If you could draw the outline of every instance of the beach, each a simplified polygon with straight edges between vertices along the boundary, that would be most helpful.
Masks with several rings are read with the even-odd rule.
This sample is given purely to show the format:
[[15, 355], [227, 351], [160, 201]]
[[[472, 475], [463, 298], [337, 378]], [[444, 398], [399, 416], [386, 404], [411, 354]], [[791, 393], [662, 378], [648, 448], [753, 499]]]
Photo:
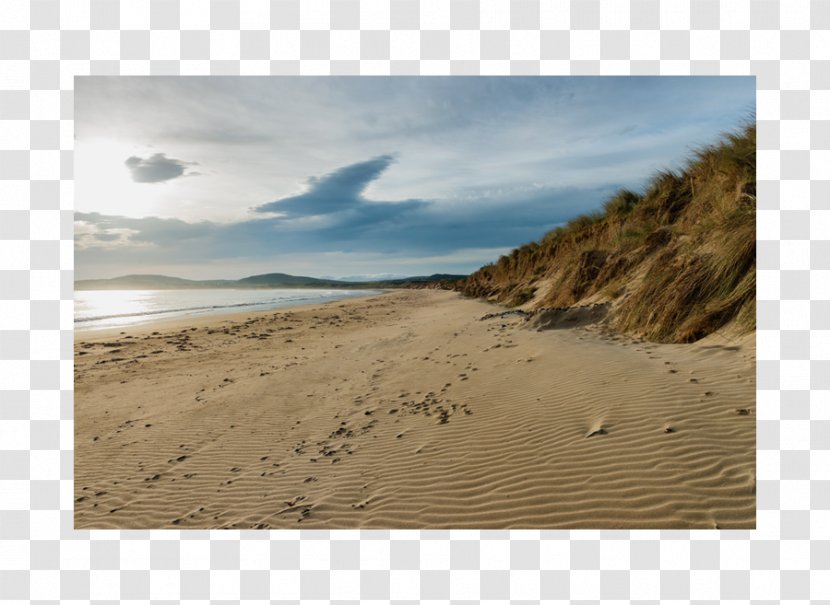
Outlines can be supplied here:
[[661, 345], [609, 332], [596, 324], [537, 331], [520, 315], [497, 315], [503, 308], [440, 290], [397, 290], [385, 294], [308, 306], [157, 322], [124, 329], [75, 332], [75, 449], [74, 516], [76, 528], [321, 528], [755, 528], [755, 334], [736, 338], [717, 333], [693, 344]]

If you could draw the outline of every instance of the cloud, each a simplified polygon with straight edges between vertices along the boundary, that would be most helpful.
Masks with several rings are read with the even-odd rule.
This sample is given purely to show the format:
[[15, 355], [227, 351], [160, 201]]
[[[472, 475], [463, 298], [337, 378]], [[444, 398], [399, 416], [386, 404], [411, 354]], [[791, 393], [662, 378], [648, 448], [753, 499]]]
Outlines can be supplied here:
[[229, 222], [202, 221], [194, 222], [154, 216], [138, 218], [97, 213], [76, 212], [76, 240], [79, 250], [92, 250], [101, 242], [116, 240], [108, 234], [120, 233], [118, 241], [124, 243], [124, 254], [172, 256], [194, 260], [233, 257], [263, 257], [302, 252], [362, 252], [366, 253], [428, 255], [453, 253], [470, 248], [480, 249], [518, 245], [539, 237], [548, 229], [587, 209], [595, 208], [615, 190], [617, 186], [604, 186], [587, 189], [538, 187], [503, 191], [457, 199], [384, 201], [365, 198], [365, 191], [394, 161], [394, 156], [384, 155], [339, 168], [322, 176], [307, 179], [307, 192], [254, 207], [255, 218]]
[[[87, 278], [131, 272], [126, 268], [163, 266], [174, 261], [195, 271], [207, 271], [206, 267], [239, 267], [237, 278], [257, 271], [244, 267], [257, 267], [263, 271], [303, 271], [307, 274], [359, 274], [355, 262], [372, 258], [361, 273], [377, 273], [370, 268], [392, 263], [402, 272], [467, 272], [495, 259], [501, 251], [536, 239], [582, 210], [598, 207], [614, 190], [611, 186], [587, 189], [563, 188], [536, 188], [457, 200], [430, 200], [376, 201], [363, 196], [368, 184], [380, 176], [391, 161], [389, 156], [347, 165], [324, 176], [307, 180], [310, 189], [306, 193], [260, 206], [255, 218], [223, 223], [212, 221], [191, 222], [154, 216], [141, 218], [76, 212], [76, 267], [93, 268], [107, 273], [78, 273]], [[111, 232], [121, 234], [115, 242], [119, 247], [108, 246], [106, 255], [99, 254]], [[274, 210], [259, 210], [273, 204], [275, 209], [290, 200], [289, 211], [271, 214]], [[309, 270], [298, 258], [317, 259], [320, 265]], [[333, 195], [337, 184], [343, 185], [343, 195]], [[220, 270], [215, 277], [234, 277]]]
[[[87, 277], [178, 267], [182, 274], [229, 276], [291, 268], [309, 274], [349, 275], [411, 271], [426, 272], [469, 269], [494, 259], [491, 255], [537, 238], [556, 225], [597, 207], [620, 186], [636, 190], [655, 170], [678, 167], [696, 145], [712, 141], [754, 107], [755, 85], [753, 77], [561, 77], [394, 78], [310, 77], [260, 78], [226, 77], [158, 78], [89, 76], [76, 82], [76, 206], [82, 231], [78, 232], [77, 275]], [[173, 182], [176, 187], [146, 187], [114, 178], [111, 188], [100, 183], [99, 151], [114, 141], [129, 151], [113, 154], [118, 170], [126, 157], [136, 183]], [[198, 158], [200, 167], [156, 153], [160, 149], [182, 158]], [[197, 169], [207, 176], [187, 180]]]
[[289, 226], [303, 233], [305, 237], [324, 234], [329, 242], [350, 242], [382, 229], [388, 231], [405, 224], [409, 225], [417, 219], [417, 212], [427, 210], [434, 202], [416, 199], [389, 201], [367, 199], [364, 194], [369, 185], [380, 178], [395, 159], [395, 155], [385, 154], [368, 160], [347, 165], [319, 177], [311, 177], [306, 181], [307, 191], [301, 194], [280, 199], [252, 208], [259, 214], [275, 214], [265, 220], [246, 223], [246, 228], [258, 228], [266, 224], [270, 230]]
[[300, 195], [290, 196], [258, 206], [254, 210], [260, 213], [278, 213], [287, 218], [293, 218], [305, 216], [317, 216], [352, 211], [364, 220], [374, 216], [379, 218], [392, 216], [400, 211], [413, 208], [426, 202], [411, 200], [403, 202], [383, 202], [383, 209], [380, 202], [369, 202], [363, 195], [369, 184], [380, 177], [395, 160], [393, 155], [386, 154], [362, 162], [351, 164], [319, 177], [310, 177], [306, 183], [308, 190]]
[[[166, 181], [183, 176], [188, 166], [196, 164], [193, 162], [186, 162], [172, 158], [168, 158], [162, 153], [157, 153], [145, 159], [136, 156], [132, 156], [127, 159], [125, 163], [131, 173], [133, 181], [141, 183], [153, 183]], [[192, 171], [189, 175], [195, 175]]]
[[[754, 80], [750, 77], [516, 77], [435, 78], [407, 77], [363, 79], [344, 76], [264, 78], [222, 77], [159, 78], [91, 76], [79, 79], [76, 89], [76, 159], [95, 155], [97, 142], [105, 138], [131, 144], [121, 161], [131, 154], [145, 159], [160, 149], [182, 159], [197, 158], [207, 178], [175, 180], [182, 204], [158, 203], [133, 183], [123, 189], [133, 197], [99, 186], [97, 161], [78, 161], [77, 182], [91, 184], [76, 201], [78, 210], [145, 216], [162, 212], [188, 220], [236, 220], [251, 207], [297, 195], [298, 176], [323, 175], [335, 167], [397, 151], [401, 159], [369, 186], [368, 195], [380, 200], [453, 198], [472, 185], [494, 189], [536, 183], [558, 187], [588, 187], [632, 178], [684, 158], [689, 146], [710, 141], [754, 105]], [[608, 163], [583, 169], [581, 162], [602, 151], [624, 153], [626, 167]], [[152, 193], [167, 193], [170, 187], [154, 187]]]

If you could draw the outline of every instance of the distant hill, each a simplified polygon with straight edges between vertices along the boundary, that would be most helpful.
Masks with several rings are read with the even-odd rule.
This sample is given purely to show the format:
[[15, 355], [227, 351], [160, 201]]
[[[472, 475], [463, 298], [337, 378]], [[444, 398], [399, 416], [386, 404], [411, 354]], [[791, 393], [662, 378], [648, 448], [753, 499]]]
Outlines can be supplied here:
[[381, 280], [373, 282], [353, 282], [364, 284], [374, 284], [374, 287], [396, 287], [419, 288], [438, 288], [449, 289], [453, 287], [461, 280], [468, 277], [464, 275], [448, 274], [433, 274], [429, 276], [414, 276], [405, 278]]
[[715, 144], [697, 151], [684, 169], [678, 173], [666, 171], [656, 175], [642, 194], [623, 190], [607, 201], [602, 211], [579, 217], [483, 267], [452, 287], [466, 294], [529, 310], [570, 307], [607, 303], [609, 323], [622, 332], [641, 335], [658, 342], [693, 342], [729, 324], [741, 333], [755, 330], [756, 257], [755, 252], [756, 184], [756, 129], [752, 123], [739, 132], [728, 135]]
[[448, 281], [455, 281], [467, 277], [466, 275], [448, 274], [434, 274], [427, 276], [416, 276], [393, 280], [388, 280], [386, 281], [399, 282], [425, 282]]
[[371, 281], [346, 281], [289, 275], [281, 272], [250, 276], [237, 280], [191, 280], [163, 275], [143, 274], [127, 275], [109, 279], [79, 280], [75, 282], [75, 290], [154, 290], [232, 288], [260, 289], [265, 288], [342, 288], [346, 289], [410, 287], [436, 287], [440, 284], [445, 287], [465, 277], [464, 275], [438, 274], [427, 276], [415, 276], [398, 279]]
[[185, 289], [226, 287], [234, 281], [230, 280], [205, 280], [199, 281], [161, 275], [147, 274], [132, 274], [109, 279], [80, 280], [75, 282], [75, 290], [102, 290], [123, 289], [127, 290], [148, 289]]
[[236, 281], [234, 287], [286, 287], [290, 286], [305, 287], [313, 286], [330, 287], [349, 283], [336, 280], [331, 280], [302, 276], [297, 276], [281, 273], [271, 273], [246, 277]]

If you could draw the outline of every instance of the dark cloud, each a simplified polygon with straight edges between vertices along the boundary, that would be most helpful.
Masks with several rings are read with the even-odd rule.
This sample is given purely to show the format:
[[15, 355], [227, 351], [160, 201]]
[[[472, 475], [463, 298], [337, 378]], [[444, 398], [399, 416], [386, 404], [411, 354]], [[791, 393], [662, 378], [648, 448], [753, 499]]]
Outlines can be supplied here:
[[286, 218], [327, 215], [337, 213], [347, 213], [352, 221], [366, 222], [389, 219], [400, 213], [427, 204], [420, 200], [409, 200], [402, 202], [391, 202], [369, 201], [363, 195], [369, 184], [380, 177], [395, 160], [394, 156], [387, 154], [340, 168], [321, 177], [312, 177], [307, 180], [308, 190], [304, 193], [270, 202], [253, 209], [260, 213], [279, 213]]
[[[168, 158], [162, 153], [157, 153], [145, 159], [136, 156], [132, 156], [127, 159], [125, 163], [131, 173], [133, 181], [141, 183], [153, 183], [166, 181], [183, 176], [188, 166], [196, 164], [192, 162], [186, 162], [172, 158]], [[196, 173], [188, 173], [192, 175]]]

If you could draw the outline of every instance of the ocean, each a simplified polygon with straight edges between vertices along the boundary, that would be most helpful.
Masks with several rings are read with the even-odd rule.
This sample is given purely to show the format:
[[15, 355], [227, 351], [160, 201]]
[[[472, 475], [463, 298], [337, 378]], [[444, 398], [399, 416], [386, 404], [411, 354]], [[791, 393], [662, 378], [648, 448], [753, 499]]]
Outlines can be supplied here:
[[379, 290], [295, 289], [200, 289], [196, 290], [111, 290], [75, 291], [74, 324], [77, 329], [98, 329], [133, 326], [163, 319], [203, 316], [241, 311], [259, 311], [277, 308], [318, 303], [381, 293]]

